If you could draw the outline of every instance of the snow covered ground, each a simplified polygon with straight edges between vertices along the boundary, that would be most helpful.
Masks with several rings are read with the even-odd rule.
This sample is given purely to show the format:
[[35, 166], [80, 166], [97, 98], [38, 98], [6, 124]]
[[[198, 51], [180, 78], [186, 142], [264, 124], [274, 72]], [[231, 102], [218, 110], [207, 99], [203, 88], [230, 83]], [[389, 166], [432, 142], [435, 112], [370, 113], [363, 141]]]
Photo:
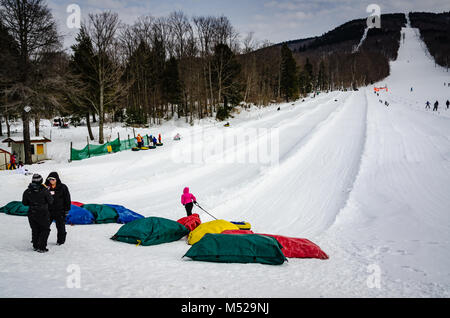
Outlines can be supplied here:
[[[0, 297], [7, 297], [292, 297], [450, 297], [450, 111], [443, 110], [443, 105], [450, 96], [450, 88], [443, 85], [450, 80], [450, 73], [434, 65], [418, 36], [418, 31], [408, 27], [403, 29], [406, 39], [401, 45], [398, 60], [391, 64], [392, 76], [374, 86], [389, 86], [389, 92], [375, 95], [371, 86], [356, 92], [333, 92], [301, 101], [242, 112], [230, 121], [231, 129], [208, 119], [190, 127], [177, 120], [139, 133], [163, 134], [165, 146], [154, 151], [134, 153], [130, 151], [68, 164], [69, 142], [73, 140], [75, 149], [85, 147], [86, 127], [60, 130], [44, 126], [44, 135], [53, 137], [48, 149], [53, 160], [29, 168], [45, 176], [56, 170], [70, 189], [73, 200], [88, 203], [106, 203], [123, 205], [146, 216], [158, 216], [176, 220], [186, 215], [179, 201], [184, 186], [189, 186], [201, 205], [219, 218], [250, 222], [256, 232], [308, 238], [318, 244], [331, 258], [326, 261], [293, 259], [281, 266], [201, 263], [181, 258], [189, 248], [185, 241], [152, 247], [138, 247], [109, 240], [121, 226], [116, 224], [68, 227], [68, 243], [61, 247], [56, 246], [56, 230], [53, 226], [49, 242], [50, 253], [43, 255], [32, 252], [27, 218], [0, 215]], [[0, 207], [21, 197], [31, 178], [9, 172], [0, 172]], [[74, 267], [80, 270], [81, 288], [71, 288], [67, 283]], [[129, 129], [112, 127], [107, 130], [113, 140], [119, 134], [124, 138], [133, 132]], [[426, 100], [439, 100], [441, 107], [438, 113], [424, 110]], [[170, 140], [178, 131], [184, 138], [180, 143]], [[212, 220], [207, 214], [197, 211], [204, 222]], [[388, 109], [379, 99], [391, 103]]]

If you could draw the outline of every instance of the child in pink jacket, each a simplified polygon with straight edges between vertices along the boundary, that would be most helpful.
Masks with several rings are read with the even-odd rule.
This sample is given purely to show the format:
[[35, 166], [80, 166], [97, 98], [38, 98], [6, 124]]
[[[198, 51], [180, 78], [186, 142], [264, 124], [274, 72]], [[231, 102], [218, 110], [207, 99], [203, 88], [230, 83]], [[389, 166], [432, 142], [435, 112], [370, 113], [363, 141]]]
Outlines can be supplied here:
[[192, 213], [193, 205], [197, 203], [196, 200], [195, 196], [189, 192], [189, 188], [187, 187], [186, 187], [183, 192], [183, 194], [181, 197], [181, 203], [185, 206], [187, 214], [188, 217], [192, 215]]

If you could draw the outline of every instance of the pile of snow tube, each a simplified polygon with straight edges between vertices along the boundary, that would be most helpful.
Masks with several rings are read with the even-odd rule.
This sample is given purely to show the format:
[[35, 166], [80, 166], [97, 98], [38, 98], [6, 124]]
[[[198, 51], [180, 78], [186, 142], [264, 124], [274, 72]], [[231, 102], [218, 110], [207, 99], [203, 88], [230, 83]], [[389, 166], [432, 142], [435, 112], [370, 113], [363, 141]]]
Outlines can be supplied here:
[[[120, 205], [98, 204], [85, 204], [73, 201], [71, 205], [71, 209], [66, 218], [66, 224], [71, 225], [78, 225], [101, 224], [113, 223], [126, 224], [136, 220], [144, 218], [145, 217]], [[29, 207], [25, 206], [19, 201], [13, 201], [0, 209], [0, 213], [4, 213], [9, 215], [22, 216], [28, 216]]]

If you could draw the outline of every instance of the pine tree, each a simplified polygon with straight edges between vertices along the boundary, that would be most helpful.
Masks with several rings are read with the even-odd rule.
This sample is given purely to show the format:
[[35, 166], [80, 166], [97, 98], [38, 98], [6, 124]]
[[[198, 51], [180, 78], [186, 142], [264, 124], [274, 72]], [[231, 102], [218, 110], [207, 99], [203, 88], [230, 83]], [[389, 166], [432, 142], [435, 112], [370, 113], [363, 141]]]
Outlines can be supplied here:
[[230, 110], [229, 103], [236, 105], [242, 100], [241, 89], [238, 76], [241, 72], [241, 66], [237, 60], [235, 55], [227, 44], [218, 44], [215, 48], [212, 60], [212, 67], [213, 85], [217, 94], [217, 99], [219, 102], [223, 101], [223, 106], [218, 108], [217, 119], [223, 120], [229, 117]]
[[297, 67], [296, 62], [293, 56], [292, 52], [286, 44], [283, 44], [281, 51], [281, 68], [280, 75], [281, 73], [280, 86], [281, 92], [287, 102], [292, 99], [297, 97], [298, 93], [298, 84]]
[[178, 63], [177, 59], [175, 57], [171, 57], [166, 64], [165, 71], [163, 75], [163, 92], [164, 98], [166, 102], [172, 105], [172, 116], [174, 116], [174, 105], [180, 105], [183, 101], [183, 92], [179, 74]]

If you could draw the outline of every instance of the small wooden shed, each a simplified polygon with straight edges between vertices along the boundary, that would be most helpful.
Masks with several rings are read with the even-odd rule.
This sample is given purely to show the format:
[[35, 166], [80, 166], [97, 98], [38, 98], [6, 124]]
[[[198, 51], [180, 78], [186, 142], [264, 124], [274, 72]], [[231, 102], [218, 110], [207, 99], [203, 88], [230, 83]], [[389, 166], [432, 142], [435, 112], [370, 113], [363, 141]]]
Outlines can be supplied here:
[[[48, 138], [42, 137], [44, 138], [36, 138], [30, 140], [31, 145], [32, 163], [36, 163], [40, 161], [48, 159], [47, 154], [47, 144], [52, 141]], [[3, 141], [3, 143], [7, 143], [11, 148], [12, 153], [16, 155], [16, 162], [22, 161], [25, 162], [25, 155], [24, 140], [22, 139], [8, 138]]]
[[7, 170], [10, 160], [10, 158], [12, 154], [9, 152], [5, 150], [0, 148], [0, 170]]

